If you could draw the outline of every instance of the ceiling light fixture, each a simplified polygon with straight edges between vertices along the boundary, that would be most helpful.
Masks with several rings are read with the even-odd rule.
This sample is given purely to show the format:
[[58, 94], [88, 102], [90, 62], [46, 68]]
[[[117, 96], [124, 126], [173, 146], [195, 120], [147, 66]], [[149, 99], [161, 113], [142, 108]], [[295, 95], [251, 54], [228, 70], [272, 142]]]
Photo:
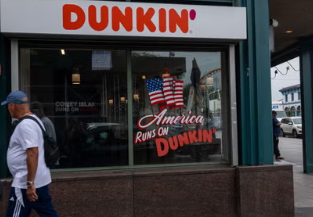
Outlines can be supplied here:
[[135, 93], [134, 96], [133, 96], [135, 101], [139, 101], [139, 94]]
[[65, 50], [63, 49], [61, 49], [61, 54], [64, 55], [65, 55]]
[[80, 84], [81, 82], [81, 78], [78, 67], [74, 68], [74, 69], [72, 73], [72, 84]]
[[166, 66], [165, 66], [162, 73], [162, 80], [165, 76], [166, 77], [170, 76], [169, 68]]
[[286, 31], [287, 34], [293, 33], [293, 31], [291, 30]]
[[80, 84], [80, 74], [78, 73], [73, 73], [72, 76], [72, 84]]

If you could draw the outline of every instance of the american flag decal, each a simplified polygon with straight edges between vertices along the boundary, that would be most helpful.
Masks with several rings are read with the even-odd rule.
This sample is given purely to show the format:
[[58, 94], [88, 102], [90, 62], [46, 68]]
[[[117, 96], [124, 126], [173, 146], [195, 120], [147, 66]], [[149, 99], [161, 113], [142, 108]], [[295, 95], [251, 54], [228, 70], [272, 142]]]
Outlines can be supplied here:
[[173, 89], [173, 82], [174, 80], [172, 76], [167, 76], [169, 77], [164, 77], [163, 84], [163, 91], [167, 105], [168, 106], [173, 108], [173, 106], [175, 106], [174, 96]]
[[176, 107], [184, 107], [183, 96], [183, 81], [179, 80], [176, 80], [175, 78], [174, 83], [174, 99]]
[[151, 103], [152, 106], [158, 104], [165, 102], [165, 99], [163, 95], [162, 88], [162, 79], [154, 78], [156, 79], [152, 79], [146, 80], [146, 84], [150, 99]]
[[183, 96], [183, 81], [174, 79], [172, 76], [167, 76], [169, 77], [164, 77], [164, 80], [156, 78], [152, 79], [146, 80], [146, 84], [152, 106], [158, 104], [160, 109], [162, 109], [166, 107], [170, 107], [170, 109], [178, 108], [180, 107], [184, 107]]

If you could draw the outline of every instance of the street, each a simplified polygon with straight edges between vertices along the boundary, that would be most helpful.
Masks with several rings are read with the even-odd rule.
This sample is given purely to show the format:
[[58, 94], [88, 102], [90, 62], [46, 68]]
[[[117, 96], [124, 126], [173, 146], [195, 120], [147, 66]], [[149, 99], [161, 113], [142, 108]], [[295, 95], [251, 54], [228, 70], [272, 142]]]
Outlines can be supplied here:
[[313, 174], [308, 175], [303, 173], [303, 159], [302, 142], [302, 138], [295, 138], [289, 137], [291, 138], [285, 137], [287, 138], [280, 137], [279, 147], [281, 154], [285, 159], [280, 162], [275, 162], [275, 164], [292, 164], [294, 172], [294, 191], [295, 207], [296, 217], [313, 217]]
[[294, 170], [298, 170], [303, 171], [303, 158], [302, 143], [302, 139], [300, 138], [285, 137], [280, 137], [279, 145], [280, 153], [281, 151], [281, 156], [285, 158], [285, 162], [286, 161], [293, 164], [294, 166]]

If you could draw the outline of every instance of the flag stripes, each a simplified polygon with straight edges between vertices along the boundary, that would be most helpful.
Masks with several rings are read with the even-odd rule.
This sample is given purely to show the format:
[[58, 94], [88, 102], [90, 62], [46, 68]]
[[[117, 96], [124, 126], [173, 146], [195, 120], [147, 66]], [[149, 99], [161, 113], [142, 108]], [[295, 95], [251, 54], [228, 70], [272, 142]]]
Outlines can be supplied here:
[[172, 76], [168, 76], [163, 79], [156, 78], [147, 80], [146, 79], [146, 84], [152, 106], [158, 104], [160, 109], [162, 109], [166, 107], [170, 107], [170, 109], [178, 108], [180, 107], [184, 107], [183, 96], [183, 81], [181, 80], [174, 79], [174, 77]]
[[174, 99], [176, 107], [184, 107], [183, 98], [183, 81], [179, 80], [176, 80], [175, 78], [174, 83]]

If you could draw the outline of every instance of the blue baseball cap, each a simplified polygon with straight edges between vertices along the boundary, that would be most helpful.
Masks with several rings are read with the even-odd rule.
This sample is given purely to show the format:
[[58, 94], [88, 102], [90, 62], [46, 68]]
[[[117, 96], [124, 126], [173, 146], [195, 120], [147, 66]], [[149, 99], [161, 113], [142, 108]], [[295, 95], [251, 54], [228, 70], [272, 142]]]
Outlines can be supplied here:
[[1, 103], [1, 106], [5, 105], [9, 103], [18, 104], [24, 104], [28, 103], [28, 99], [26, 94], [24, 92], [20, 91], [12, 91], [7, 97], [7, 99]]

